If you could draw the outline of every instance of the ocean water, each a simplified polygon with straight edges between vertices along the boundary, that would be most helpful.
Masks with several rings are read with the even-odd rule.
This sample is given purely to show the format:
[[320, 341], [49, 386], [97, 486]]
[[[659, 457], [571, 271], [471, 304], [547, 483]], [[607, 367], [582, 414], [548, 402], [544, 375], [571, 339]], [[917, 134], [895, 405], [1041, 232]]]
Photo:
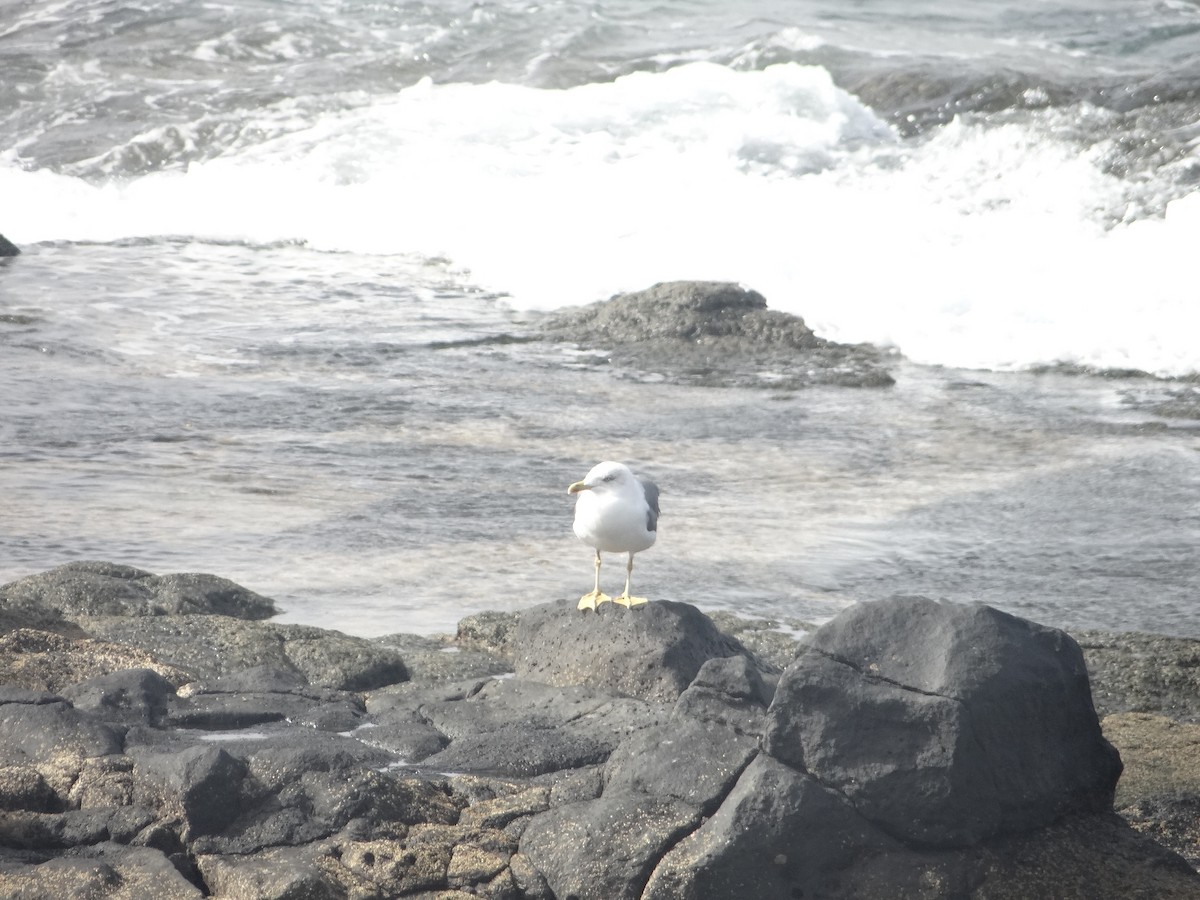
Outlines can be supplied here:
[[[1200, 423], [1156, 415], [1153, 404], [1200, 370], [1195, 248], [1200, 235], [1200, 7], [1193, 2], [783, 3], [762, 0], [631, 3], [21, 0], [0, 5], [0, 231], [25, 252], [0, 265], [0, 583], [75, 559], [109, 559], [158, 571], [213, 571], [276, 598], [288, 620], [364, 634], [451, 629], [461, 615], [578, 595], [591, 586], [590, 552], [571, 536], [568, 485], [601, 458], [624, 459], [662, 485], [659, 545], [637, 558], [637, 592], [760, 616], [821, 621], [849, 604], [906, 592], [985, 602], [1053, 624], [1200, 634]], [[825, 388], [796, 393], [682, 387], [616, 370], [569, 346], [522, 341], [542, 313], [676, 278], [739, 280], [832, 340], [876, 343], [896, 353], [896, 387], [878, 391]], [[1140, 370], [1153, 376], [1067, 374], [1071, 371]], [[623, 569], [611, 559], [605, 585], [619, 586]]]

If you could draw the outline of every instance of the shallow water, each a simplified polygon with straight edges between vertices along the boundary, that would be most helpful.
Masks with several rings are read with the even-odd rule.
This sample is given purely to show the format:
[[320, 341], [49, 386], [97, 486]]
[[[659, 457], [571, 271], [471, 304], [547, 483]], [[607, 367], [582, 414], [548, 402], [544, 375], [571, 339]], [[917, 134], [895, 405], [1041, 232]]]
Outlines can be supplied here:
[[[600, 458], [625, 459], [663, 490], [660, 542], [636, 560], [638, 593], [764, 616], [821, 620], [853, 602], [907, 592], [986, 602], [1054, 624], [1200, 634], [1195, 549], [1200, 539], [1199, 433], [1186, 420], [1169, 425], [1123, 404], [1124, 393], [1153, 384], [1051, 374], [969, 372], [897, 363], [894, 389], [819, 388], [796, 393], [681, 387], [613, 370], [568, 346], [487, 339], [528, 333], [528, 323], [487, 296], [448, 288], [436, 266], [365, 274], [363, 260], [288, 247], [134, 244], [41, 248], [0, 270], [0, 286], [17, 315], [0, 324], [0, 358], [3, 362], [0, 579], [6, 581], [74, 559], [108, 559], [157, 571], [214, 571], [276, 598], [289, 620], [365, 634], [451, 630], [461, 615], [580, 595], [591, 583], [591, 553], [571, 536], [568, 485]], [[203, 278], [190, 303], [159, 309], [152, 298]], [[607, 559], [604, 584], [619, 587], [623, 561]]]

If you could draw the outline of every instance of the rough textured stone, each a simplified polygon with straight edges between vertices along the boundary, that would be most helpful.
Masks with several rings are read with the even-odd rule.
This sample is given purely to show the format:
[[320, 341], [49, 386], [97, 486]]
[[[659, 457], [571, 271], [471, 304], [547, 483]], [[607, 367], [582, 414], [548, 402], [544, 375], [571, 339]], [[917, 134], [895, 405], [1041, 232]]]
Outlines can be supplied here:
[[146, 809], [131, 806], [68, 810], [58, 813], [13, 812], [0, 817], [0, 843], [7, 847], [34, 850], [58, 849], [101, 844], [108, 841], [127, 844], [154, 820], [153, 814]]
[[72, 807], [85, 809], [99, 807], [129, 806], [134, 804], [133, 776], [134, 760], [124, 755], [113, 755], [80, 760], [77, 773], [67, 792], [67, 800]]
[[309, 686], [305, 678], [297, 671], [261, 666], [188, 685], [181, 693], [185, 695], [173, 700], [169, 709], [169, 723], [175, 726], [219, 730], [243, 728], [284, 720], [297, 724], [306, 724], [321, 730], [340, 732], [358, 727], [365, 720], [365, 706], [361, 696], [355, 693]]
[[643, 291], [616, 295], [608, 300], [554, 314], [543, 323], [543, 332], [548, 338], [603, 350], [615, 363], [660, 374], [679, 383], [713, 386], [761, 386], [795, 388], [816, 384], [837, 384], [853, 386], [886, 386], [895, 383], [884, 367], [879, 349], [865, 345], [842, 345], [817, 337], [800, 317], [768, 309], [761, 294], [729, 282], [676, 281], [658, 283]]
[[78, 709], [89, 710], [109, 723], [159, 725], [166, 719], [168, 702], [175, 697], [175, 686], [160, 674], [150, 669], [136, 668], [100, 675], [66, 688], [62, 694]]
[[11, 864], [0, 868], [0, 895], [18, 900], [49, 900], [54, 897], [81, 900], [198, 900], [204, 895], [197, 887], [186, 880], [164, 854], [155, 849], [102, 844], [94, 847], [82, 848], [35, 865]]
[[38, 702], [16, 702], [0, 703], [0, 765], [20, 765], [61, 755], [83, 758], [109, 755], [121, 752], [122, 742], [116, 730], [81, 713], [64, 700], [46, 697]]
[[[262, 665], [297, 672], [313, 685], [334, 689], [362, 691], [406, 680], [409, 675], [399, 654], [364, 639], [312, 627], [239, 620], [223, 616], [165, 615], [149, 617], [84, 617], [79, 620], [89, 633], [107, 640], [137, 647], [206, 679]], [[204, 641], [195, 640], [198, 634], [204, 634]]]
[[546, 787], [535, 786], [510, 795], [497, 797], [474, 804], [463, 810], [458, 822], [460, 826], [471, 828], [502, 828], [519, 818], [541, 812], [549, 808], [550, 792]]
[[818, 626], [805, 620], [789, 619], [744, 618], [723, 610], [709, 612], [710, 617], [721, 631], [736, 638], [752, 653], [761, 672], [775, 677], [791, 662], [799, 648], [799, 641], [801, 637], [816, 630]]
[[128, 750], [137, 759], [136, 779], [138, 801], [184, 823], [184, 837], [195, 852], [220, 855], [252, 853], [271, 846], [292, 846], [328, 838], [356, 820], [382, 830], [423, 821], [444, 822], [456, 820], [460, 807], [435, 783], [395, 778], [380, 771], [392, 761], [388, 755], [346, 737], [300, 728], [292, 728], [265, 735], [232, 736], [218, 747], [204, 741], [184, 749], [174, 745], [135, 745]]
[[239, 817], [249, 792], [243, 784], [249, 771], [245, 761], [234, 756], [221, 747], [200, 745], [174, 753], [143, 754], [137, 760], [134, 773], [136, 801], [157, 810], [167, 817], [183, 819], [186, 828], [185, 839], [191, 839], [203, 835], [219, 834]]
[[212, 896], [229, 900], [340, 900], [346, 896], [323, 870], [319, 861], [329, 853], [323, 843], [297, 848], [273, 848], [251, 857], [235, 856], [202, 856], [197, 859], [197, 866]]
[[699, 823], [701, 816], [699, 808], [678, 800], [625, 793], [552, 809], [534, 818], [521, 837], [520, 849], [545, 878], [556, 897], [589, 900], [637, 900], [653, 868], [664, 852]]
[[768, 716], [766, 752], [845, 793], [864, 816], [898, 837], [940, 846], [965, 846], [997, 833], [1037, 828], [1071, 812], [1109, 811], [1121, 764], [1117, 752], [1102, 736], [1090, 698], [1086, 668], [1078, 645], [1065, 634], [982, 606], [939, 603], [921, 598], [902, 598], [852, 607], [807, 639], [804, 649], [783, 674]]
[[183, 669], [162, 662], [149, 653], [120, 643], [87, 639], [75, 639], [55, 633], [26, 629], [19, 629], [0, 636], [0, 682], [33, 690], [56, 692], [83, 681], [125, 670], [141, 668], [150, 669], [175, 686], [188, 682], [193, 676]]
[[0, 810], [20, 810], [36, 812], [54, 812], [58, 810], [59, 802], [56, 794], [39, 771], [31, 766], [17, 765], [0, 766]]
[[278, 613], [272, 601], [223, 578], [205, 574], [174, 574], [159, 576], [136, 568], [104, 562], [75, 562], [1, 586], [0, 596], [10, 608], [30, 607], [50, 610], [73, 622], [83, 616], [140, 616], [174, 614], [220, 615], [246, 619], [264, 619]]
[[334, 856], [324, 861], [324, 871], [353, 897], [398, 897], [418, 892], [439, 890], [447, 887], [447, 874], [453, 850], [448, 845], [429, 843], [409, 847], [400, 841], [387, 839], [338, 843]]
[[[59, 896], [156, 896], [201, 888], [230, 900], [409, 896], [426, 900], [562, 900], [576, 896], [673, 898], [820, 897], [824, 900], [1003, 900], [1047, 896], [1110, 900], [1200, 897], [1200, 876], [1099, 805], [1060, 803], [1071, 778], [1047, 786], [1046, 762], [1030, 768], [1030, 754], [1086, 762], [1097, 735], [1094, 715], [1072, 719], [1082, 671], [1069, 638], [990, 611], [904, 600], [885, 602], [809, 635], [801, 651], [772, 623], [717, 616], [726, 629], [754, 639], [758, 663], [691, 606], [660, 603], [583, 615], [570, 605], [466, 619], [455, 638], [400, 636], [393, 643], [431, 659], [417, 667], [427, 681], [374, 686], [366, 697], [340, 687], [388, 648], [330, 633], [212, 615], [79, 618], [152, 643], [168, 633], [197, 670], [133, 671], [132, 653], [161, 665], [156, 652], [39, 632], [0, 633], [0, 670], [26, 676], [0, 688], [0, 721], [15, 709], [13, 741], [0, 737], [0, 865], [0, 896]], [[1127, 713], [1106, 719], [1106, 734], [1129, 748], [1130, 767], [1117, 795], [1122, 815], [1139, 829], [1184, 852], [1196, 844], [1195, 725]], [[1107, 659], [1125, 696], [1173, 707], [1188, 702], [1188, 646], [1141, 636]], [[1018, 815], [994, 833], [950, 806], [935, 847], [928, 822], [947, 797], [921, 785], [951, 784], [950, 798], [979, 788], [978, 757], [988, 758], [1011, 806], [1061, 810], [1050, 825], [1029, 828]], [[577, 673], [579, 683], [550, 684], [540, 675], [473, 677], [449, 681], [455, 658], [472, 653], [546, 660]], [[974, 796], [993, 816], [1008, 815], [992, 794]], [[519, 620], [540, 615], [545, 628], [528, 629]], [[795, 665], [777, 680], [772, 660]], [[961, 753], [956, 742], [969, 733], [976, 745]], [[309, 683], [321, 671], [340, 686]], [[1045, 725], [1049, 710], [1067, 738]], [[612, 672], [634, 673], [625, 687]]]
[[731, 900], [743, 897], [829, 897], [830, 877], [860, 857], [901, 848], [898, 844], [870, 827], [837, 792], [767, 756], [760, 756], [752, 761], [716, 813], [663, 857], [646, 886], [645, 900]]
[[675, 701], [709, 659], [746, 653], [739, 643], [718, 631], [711, 621], [692, 605], [660, 600], [631, 610], [607, 603], [596, 613], [581, 613], [574, 603], [564, 601], [535, 607], [521, 612], [514, 641], [517, 676], [556, 685], [598, 685], [607, 690], [647, 700]]
[[1200, 722], [1200, 640], [1149, 634], [1079, 631], [1074, 634], [1083, 650], [1090, 675], [1093, 699], [1099, 713], [1146, 712], [1157, 713], [1185, 722]]
[[954, 851], [912, 849], [867, 856], [827, 880], [825, 891], [816, 895], [829, 900], [891, 900], [896, 897], [930, 900], [1024, 900], [1031, 898], [1077, 898], [1083, 900], [1189, 900], [1200, 895], [1200, 879], [1182, 860], [1135, 833], [1115, 815], [1070, 816], [1055, 824], [1025, 834], [998, 837], [971, 848]]
[[38, 606], [13, 606], [0, 597], [0, 635], [20, 629], [49, 632], [72, 638], [83, 638], [87, 636], [85, 631], [76, 624], [65, 619], [55, 611]]
[[512, 663], [512, 642], [518, 619], [517, 613], [497, 611], [487, 611], [463, 618], [457, 625], [456, 640], [458, 645], [485, 652]]
[[710, 660], [703, 665], [694, 680], [680, 696], [672, 713], [673, 717], [681, 716], [708, 721], [727, 726], [741, 733], [761, 736], [765, 723], [765, 713], [774, 693], [764, 682], [753, 662], [742, 655]]
[[633, 792], [680, 799], [711, 814], [758, 751], [759, 741], [721, 724], [693, 719], [682, 719], [647, 729], [627, 738], [609, 757], [605, 770], [605, 797], [622, 792]]
[[1116, 790], [1115, 805], [1117, 810], [1135, 829], [1180, 854], [1194, 866], [1200, 867], [1200, 725], [1173, 721], [1164, 717], [1142, 713], [1127, 713], [1107, 716], [1102, 723], [1106, 737], [1120, 748], [1125, 770]]
[[394, 634], [374, 639], [378, 645], [398, 652], [403, 658], [413, 680], [428, 683], [447, 681], [455, 682], [477, 677], [488, 677], [512, 672], [511, 661], [487, 651], [456, 643], [450, 636], [429, 636]]
[[423, 765], [438, 771], [477, 771], [520, 776], [530, 776], [603, 762], [625, 736], [648, 726], [664, 714], [664, 707], [632, 698], [613, 697], [592, 688], [577, 686], [562, 687], [515, 680], [492, 681], [471, 697], [456, 701], [432, 702], [421, 706], [420, 712], [432, 726], [451, 740], [447, 748], [423, 761]]

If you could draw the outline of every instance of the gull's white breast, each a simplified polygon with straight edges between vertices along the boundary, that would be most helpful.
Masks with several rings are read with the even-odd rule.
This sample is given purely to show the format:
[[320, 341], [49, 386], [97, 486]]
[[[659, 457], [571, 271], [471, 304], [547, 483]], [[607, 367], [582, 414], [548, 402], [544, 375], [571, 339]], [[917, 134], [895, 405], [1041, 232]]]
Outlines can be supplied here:
[[657, 533], [648, 529], [648, 509], [640, 484], [633, 484], [632, 490], [615, 493], [581, 492], [577, 499], [573, 529], [579, 539], [603, 552], [638, 552], [653, 546]]

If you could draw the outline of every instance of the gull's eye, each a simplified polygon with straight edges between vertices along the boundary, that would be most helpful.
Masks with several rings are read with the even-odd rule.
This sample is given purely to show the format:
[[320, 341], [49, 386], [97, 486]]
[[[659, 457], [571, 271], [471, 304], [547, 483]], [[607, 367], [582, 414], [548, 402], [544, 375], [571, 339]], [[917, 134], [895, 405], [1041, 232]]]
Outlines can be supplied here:
[[614, 481], [616, 477], [616, 473], [611, 473], [603, 477], [602, 481], [606, 482], [610, 482]]

